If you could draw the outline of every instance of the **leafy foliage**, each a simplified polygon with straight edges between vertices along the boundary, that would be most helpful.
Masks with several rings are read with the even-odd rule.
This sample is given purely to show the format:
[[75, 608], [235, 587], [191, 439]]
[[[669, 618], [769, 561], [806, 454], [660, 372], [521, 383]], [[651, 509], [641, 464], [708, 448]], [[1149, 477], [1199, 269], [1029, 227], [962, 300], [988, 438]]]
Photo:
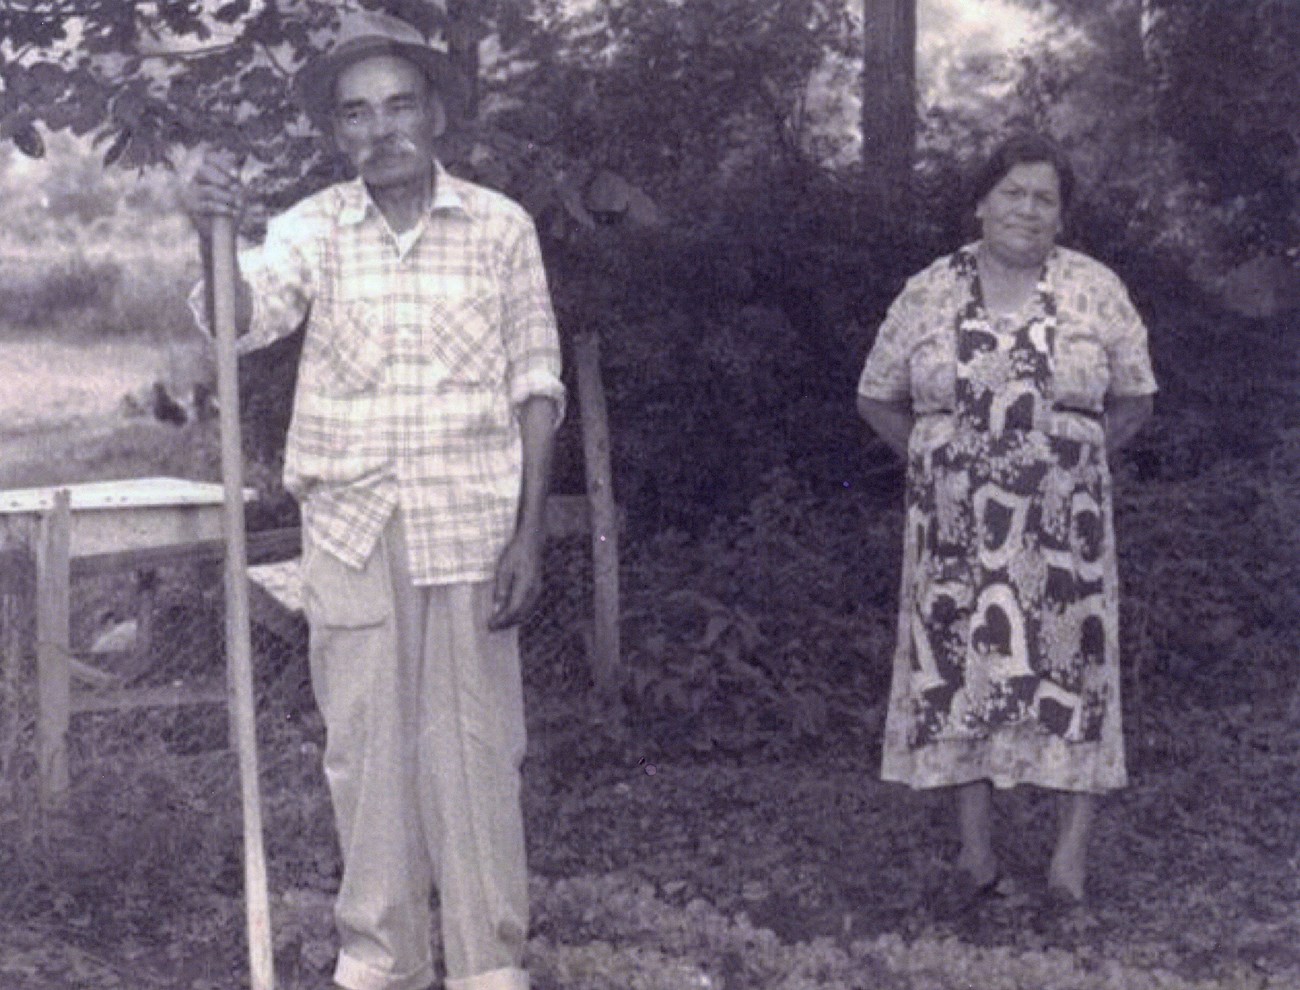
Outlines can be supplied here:
[[501, 88], [509, 103], [503, 119], [533, 139], [547, 142], [563, 154], [635, 176], [651, 189], [685, 197], [683, 209], [701, 202], [716, 185], [720, 167], [732, 174], [774, 154], [802, 157], [809, 79], [830, 53], [851, 54], [852, 26], [844, 5], [834, 0], [705, 0], [684, 4], [666, 0], [586, 6], [576, 13], [566, 13], [567, 4], [545, 0], [537, 12], [545, 27], [511, 56], [524, 64]]
[[1300, 112], [1298, 101], [1297, 20], [1289, 0], [1251, 0], [1231, 4], [1175, 0], [1053, 0], [1051, 8], [1063, 16], [1044, 40], [1065, 58], [1049, 56], [1041, 43], [1028, 48], [1020, 76], [1020, 97], [1028, 81], [1044, 95], [1021, 104], [1032, 118], [1075, 141], [1087, 173], [1095, 177], [1097, 194], [1083, 226], [1106, 225], [1109, 238], [1123, 240], [1125, 249], [1168, 252], [1203, 275], [1217, 273], [1257, 253], [1283, 253], [1295, 242]]
[[441, 4], [404, 0], [360, 0], [347, 4], [315, 0], [232, 0], [222, 3], [194, 0], [136, 3], [125, 0], [83, 0], [74, 19], [59, 0], [0, 4], [0, 35], [11, 43], [0, 62], [0, 134], [28, 146], [40, 138], [32, 125], [93, 137], [104, 164], [130, 167], [175, 166], [183, 151], [207, 144], [227, 148], [248, 159], [256, 193], [267, 208], [276, 209], [339, 177], [339, 163], [321, 149], [318, 138], [299, 111], [291, 89], [293, 75], [349, 5], [395, 11], [428, 32], [458, 38], [462, 22]]
[[[307, 48], [311, 31], [328, 23], [333, 5], [308, 0], [287, 16], [278, 4], [263, 5], [251, 18], [249, 2], [228, 3], [215, 10], [198, 0], [155, 4], [99, 0], [81, 5], [79, 21], [66, 17], [60, 3], [5, 4], [0, 14], [0, 31], [16, 45], [3, 67], [5, 115], [39, 120], [54, 130], [96, 135], [110, 164], [147, 165], [165, 163], [174, 146], [192, 146], [206, 140], [223, 138], [262, 147], [269, 156], [283, 150], [293, 110], [284, 88], [289, 69], [272, 54], [284, 44], [292, 53]], [[246, 31], [233, 28], [241, 20]]]
[[1233, 4], [1158, 0], [1150, 4], [1145, 42], [1154, 68], [1158, 115], [1163, 128], [1184, 150], [1183, 161], [1194, 176], [1208, 182], [1216, 200], [1237, 200], [1239, 213], [1235, 227], [1238, 250], [1294, 246], [1300, 222], [1296, 205], [1300, 188], [1300, 47], [1300, 19], [1289, 0], [1262, 0]]
[[893, 639], [893, 616], [885, 605], [892, 600], [896, 535], [893, 512], [870, 518], [844, 498], [831, 510], [783, 471], [767, 476], [763, 492], [735, 523], [721, 522], [696, 545], [672, 532], [652, 542], [630, 565], [629, 602], [625, 615], [631, 645], [627, 689], [642, 727], [669, 749], [685, 743], [698, 752], [764, 749], [773, 752], [842, 734], [865, 735], [877, 725]]

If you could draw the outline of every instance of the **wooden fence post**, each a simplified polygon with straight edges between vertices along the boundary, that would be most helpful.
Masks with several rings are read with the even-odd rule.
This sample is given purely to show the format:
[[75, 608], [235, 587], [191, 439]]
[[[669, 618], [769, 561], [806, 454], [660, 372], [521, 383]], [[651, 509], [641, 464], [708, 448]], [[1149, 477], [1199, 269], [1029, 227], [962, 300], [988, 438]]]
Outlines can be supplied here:
[[55, 808], [65, 800], [70, 785], [67, 746], [71, 707], [70, 676], [70, 494], [65, 488], [54, 493], [53, 507], [41, 516], [38, 529], [36, 553], [36, 577], [38, 704], [37, 754], [40, 803], [47, 809]]
[[575, 340], [579, 408], [581, 417], [586, 486], [590, 509], [593, 564], [594, 627], [593, 673], [597, 690], [604, 695], [615, 695], [622, 679], [620, 660], [618, 515], [613, 495], [609, 431], [605, 396], [601, 378], [599, 337], [593, 333], [580, 333]]

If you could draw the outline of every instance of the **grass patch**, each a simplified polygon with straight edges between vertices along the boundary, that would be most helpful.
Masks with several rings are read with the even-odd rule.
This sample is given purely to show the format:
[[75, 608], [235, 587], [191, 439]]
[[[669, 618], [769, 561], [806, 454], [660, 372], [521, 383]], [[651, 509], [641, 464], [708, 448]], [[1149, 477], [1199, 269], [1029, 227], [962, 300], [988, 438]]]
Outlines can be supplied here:
[[0, 463], [0, 488], [11, 489], [144, 477], [160, 475], [215, 482], [220, 481], [220, 450], [215, 427], [207, 426], [180, 429], [142, 419], [135, 422], [104, 425], [84, 425], [52, 430], [36, 430], [24, 435], [0, 438], [0, 450], [5, 454]]
[[4, 314], [0, 330], [41, 331], [103, 337], [142, 335], [159, 340], [193, 333], [193, 321], [185, 298], [197, 277], [197, 263], [193, 260], [194, 250], [168, 250], [162, 244], [157, 251], [101, 252], [87, 253], [74, 245], [29, 249], [0, 246], [0, 313]]
[[0, 361], [6, 369], [6, 385], [0, 407], [6, 433], [25, 433], [62, 427], [77, 422], [106, 419], [118, 413], [123, 397], [168, 374], [167, 354], [155, 341], [139, 336], [128, 338], [90, 336], [68, 331], [15, 331], [0, 337]]

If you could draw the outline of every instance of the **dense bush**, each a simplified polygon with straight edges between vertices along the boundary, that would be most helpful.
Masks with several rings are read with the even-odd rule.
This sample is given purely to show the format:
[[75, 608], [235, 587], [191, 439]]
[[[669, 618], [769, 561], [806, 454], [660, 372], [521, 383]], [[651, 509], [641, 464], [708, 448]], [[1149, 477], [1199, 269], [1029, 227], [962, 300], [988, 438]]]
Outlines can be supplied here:
[[899, 512], [874, 508], [851, 492], [832, 499], [820, 498], [785, 471], [773, 471], [765, 478], [762, 492], [737, 520], [720, 519], [698, 540], [673, 530], [635, 546], [627, 567], [627, 693], [635, 719], [667, 748], [687, 745], [698, 751], [772, 749], [828, 740], [832, 735], [869, 733], [878, 722], [892, 652], [894, 590], [898, 575]]

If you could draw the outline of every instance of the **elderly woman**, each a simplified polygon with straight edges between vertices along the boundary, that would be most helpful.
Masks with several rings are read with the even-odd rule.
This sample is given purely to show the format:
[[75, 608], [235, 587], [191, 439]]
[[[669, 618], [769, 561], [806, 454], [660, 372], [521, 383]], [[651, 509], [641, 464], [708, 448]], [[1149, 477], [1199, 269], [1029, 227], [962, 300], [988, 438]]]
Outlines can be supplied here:
[[865, 421], [907, 462], [905, 544], [898, 635], [884, 743], [883, 778], [919, 788], [953, 787], [962, 846], [956, 863], [962, 906], [1004, 891], [990, 821], [992, 790], [1028, 784], [1061, 792], [1059, 830], [1047, 874], [1048, 896], [1075, 904], [1084, 898], [1087, 842], [1096, 795], [1126, 784], [1120, 713], [1116, 557], [1107, 456], [1131, 439], [1150, 414], [1155, 386], [1142, 323], [1119, 279], [1102, 264], [1057, 244], [1074, 184], [1071, 166], [1054, 142], [1024, 134], [1007, 140], [980, 171], [973, 196], [981, 237], [912, 277], [888, 311], [859, 380], [858, 408]]

